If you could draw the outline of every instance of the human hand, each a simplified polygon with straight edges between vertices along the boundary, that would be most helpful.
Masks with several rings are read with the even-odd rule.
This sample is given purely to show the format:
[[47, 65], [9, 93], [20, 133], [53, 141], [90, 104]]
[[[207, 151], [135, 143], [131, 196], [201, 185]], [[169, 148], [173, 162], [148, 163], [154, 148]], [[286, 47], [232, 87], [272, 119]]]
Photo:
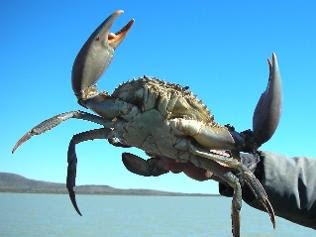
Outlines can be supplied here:
[[190, 162], [182, 163], [176, 160], [171, 159], [166, 157], [153, 157], [147, 160], [141, 158], [135, 155], [128, 153], [122, 153], [122, 160], [126, 168], [130, 171], [136, 174], [144, 176], [158, 176], [169, 172], [170, 171], [173, 173], [178, 173], [183, 172], [189, 177], [195, 180], [202, 181], [212, 179], [213, 175], [212, 172], [195, 166]]

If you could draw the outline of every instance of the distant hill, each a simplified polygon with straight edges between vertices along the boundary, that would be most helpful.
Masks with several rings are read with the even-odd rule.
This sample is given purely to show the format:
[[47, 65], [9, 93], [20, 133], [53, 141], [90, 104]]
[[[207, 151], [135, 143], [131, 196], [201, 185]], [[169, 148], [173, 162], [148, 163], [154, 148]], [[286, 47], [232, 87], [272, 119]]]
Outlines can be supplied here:
[[[22, 176], [16, 174], [0, 172], [0, 192], [6, 192], [29, 193], [51, 193], [64, 194], [68, 193], [65, 184], [34, 180], [26, 178]], [[76, 194], [89, 194], [112, 195], [149, 195], [172, 196], [213, 196], [210, 194], [199, 194], [168, 192], [155, 190], [143, 189], [119, 189], [106, 185], [81, 185], [76, 187]]]

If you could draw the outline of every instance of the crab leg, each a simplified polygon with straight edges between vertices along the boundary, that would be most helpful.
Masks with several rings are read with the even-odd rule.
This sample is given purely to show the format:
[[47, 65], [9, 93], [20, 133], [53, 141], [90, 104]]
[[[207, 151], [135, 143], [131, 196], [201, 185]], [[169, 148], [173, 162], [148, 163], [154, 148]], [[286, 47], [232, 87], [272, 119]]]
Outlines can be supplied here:
[[242, 204], [242, 191], [240, 183], [237, 177], [231, 172], [226, 172], [228, 173], [224, 173], [221, 177], [224, 181], [226, 181], [228, 185], [232, 187], [234, 190], [232, 204], [231, 216], [232, 218], [232, 232], [234, 237], [239, 237], [240, 235], [240, 212]]
[[[241, 171], [241, 176], [246, 182], [255, 196], [259, 203], [264, 207], [265, 211], [269, 214], [270, 218], [273, 228], [275, 228], [275, 214], [272, 205], [269, 200], [267, 194], [264, 189], [261, 183], [249, 169], [237, 160], [232, 158], [223, 157], [219, 155], [215, 155], [197, 148], [191, 145], [191, 151], [194, 155], [208, 159], [213, 162], [217, 163], [225, 168]], [[190, 162], [194, 162], [193, 158]], [[208, 169], [213, 170], [214, 169]]]
[[228, 150], [233, 150], [237, 148], [242, 142], [242, 140], [239, 142], [229, 131], [226, 127], [214, 126], [207, 125], [199, 121], [181, 118], [176, 118], [169, 121], [170, 126], [178, 133], [182, 135], [193, 137], [199, 144], [203, 146], [211, 149]]
[[43, 133], [57, 126], [61, 123], [71, 118], [86, 120], [92, 122], [102, 125], [107, 126], [109, 125], [109, 122], [105, 120], [101, 117], [86, 112], [80, 111], [69, 111], [71, 112], [67, 112], [59, 114], [42, 122], [34, 127], [21, 138], [19, 140], [15, 145], [13, 149], [12, 148], [12, 153], [14, 153], [16, 149], [33, 136], [42, 134]]
[[234, 189], [233, 195], [231, 215], [232, 217], [232, 227], [233, 237], [240, 237], [240, 212], [242, 204], [242, 191], [239, 179], [236, 175], [232, 173], [231, 168], [226, 167], [217, 162], [212, 159], [205, 159], [205, 155], [191, 154], [190, 160], [197, 168], [206, 169], [212, 172], [212, 179], [216, 180], [229, 186]]
[[76, 177], [77, 161], [77, 157], [75, 148], [77, 144], [87, 141], [97, 139], [107, 139], [112, 130], [108, 128], [101, 128], [80, 133], [73, 136], [69, 144], [67, 156], [68, 167], [67, 170], [67, 180], [66, 184], [69, 194], [70, 199], [75, 209], [79, 215], [82, 215], [77, 205], [75, 196], [75, 192], [74, 190]]
[[71, 118], [81, 119], [97, 123], [104, 126], [106, 128], [97, 129], [89, 131], [74, 135], [71, 140], [69, 146], [68, 151], [68, 155], [67, 184], [66, 184], [72, 204], [80, 216], [81, 214], [76, 203], [74, 190], [76, 174], [76, 169], [77, 159], [75, 149], [75, 145], [82, 142], [95, 139], [108, 139], [109, 134], [113, 131], [109, 128], [112, 127], [112, 122], [108, 121], [101, 117], [81, 111], [71, 111], [69, 112], [63, 113], [55, 116], [42, 122], [33, 128], [28, 132], [17, 142], [12, 151], [13, 154], [17, 148], [25, 142], [35, 135], [39, 135], [57, 126], [61, 123]]
[[272, 205], [268, 198], [268, 196], [263, 186], [262, 185], [252, 172], [248, 170], [247, 170], [242, 173], [245, 181], [252, 192], [255, 196], [255, 200], [259, 202], [267, 213], [269, 214], [270, 218], [273, 227], [274, 229], [276, 225], [275, 218], [275, 213]]

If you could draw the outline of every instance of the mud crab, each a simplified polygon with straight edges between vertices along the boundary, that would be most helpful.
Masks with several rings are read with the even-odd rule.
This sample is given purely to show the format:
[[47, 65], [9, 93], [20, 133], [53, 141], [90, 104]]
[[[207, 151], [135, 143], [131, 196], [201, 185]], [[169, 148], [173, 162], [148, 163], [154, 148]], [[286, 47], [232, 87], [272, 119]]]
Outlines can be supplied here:
[[277, 127], [279, 122], [281, 105], [281, 85], [278, 65], [276, 55], [272, 53], [272, 60], [268, 60], [269, 66], [269, 79], [267, 88], [260, 98], [255, 110], [253, 120], [253, 131], [249, 130], [239, 133], [230, 125], [223, 126], [215, 122], [214, 117], [203, 103], [185, 87], [145, 76], [122, 84], [114, 90], [111, 95], [105, 92], [98, 92], [96, 82], [110, 63], [115, 50], [125, 37], [135, 20], [131, 20], [116, 34], [108, 32], [114, 21], [123, 11], [119, 10], [110, 15], [92, 34], [81, 49], [74, 62], [72, 73], [72, 87], [80, 105], [95, 112], [97, 115], [81, 111], [73, 111], [62, 113], [44, 121], [27, 132], [14, 146], [12, 153], [22, 144], [33, 136], [41, 134], [55, 127], [61, 123], [71, 118], [86, 120], [101, 125], [101, 128], [80, 133], [73, 136], [70, 142], [67, 155], [68, 159], [67, 180], [66, 184], [72, 204], [79, 215], [81, 215], [75, 199], [75, 188], [77, 157], [75, 149], [76, 145], [87, 140], [100, 139], [107, 139], [112, 145], [120, 147], [136, 147], [142, 149], [151, 159], [146, 160], [129, 153], [123, 153], [122, 158], [124, 164], [129, 171], [144, 176], [157, 176], [169, 172], [167, 168], [159, 166], [159, 160], [167, 159], [182, 163], [189, 163], [194, 166], [210, 171], [216, 179], [226, 184], [234, 189], [232, 204], [232, 232], [235, 237], [240, 236], [240, 212], [242, 200], [242, 192], [241, 185], [245, 183], [253, 193], [256, 199], [269, 214], [273, 227], [275, 227], [275, 217], [273, 208], [263, 187], [250, 170], [240, 162], [240, 152], [246, 152], [256, 154], [257, 148], [270, 139]]

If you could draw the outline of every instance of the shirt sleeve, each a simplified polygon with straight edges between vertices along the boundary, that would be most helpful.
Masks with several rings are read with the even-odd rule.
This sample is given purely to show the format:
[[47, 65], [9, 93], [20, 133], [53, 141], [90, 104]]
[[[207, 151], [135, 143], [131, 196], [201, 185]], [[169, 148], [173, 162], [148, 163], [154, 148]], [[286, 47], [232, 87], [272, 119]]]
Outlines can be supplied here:
[[[261, 173], [261, 177], [259, 178], [266, 191], [275, 211], [275, 214], [286, 219], [304, 226], [316, 229], [316, 159], [301, 157], [297, 157], [289, 158], [285, 156], [271, 152], [263, 151], [261, 153], [262, 161], [258, 169], [255, 173]], [[255, 208], [262, 209], [254, 199], [249, 204]]]

